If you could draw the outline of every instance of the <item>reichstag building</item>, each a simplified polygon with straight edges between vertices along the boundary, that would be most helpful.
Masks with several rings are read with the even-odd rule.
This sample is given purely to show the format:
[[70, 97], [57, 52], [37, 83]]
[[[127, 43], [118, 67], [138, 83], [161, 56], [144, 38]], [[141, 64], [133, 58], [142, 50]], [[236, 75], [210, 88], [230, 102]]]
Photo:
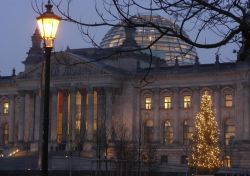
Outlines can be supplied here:
[[[88, 159], [104, 158], [113, 159], [119, 159], [119, 144], [123, 143], [126, 148], [140, 153], [139, 157], [143, 160], [152, 159], [156, 163], [155, 167], [162, 169], [166, 165], [168, 169], [172, 167], [183, 169], [187, 167], [186, 160], [189, 150], [195, 116], [199, 109], [201, 96], [206, 90], [212, 95], [213, 105], [216, 111], [216, 118], [220, 132], [220, 145], [222, 149], [221, 155], [225, 168], [250, 168], [250, 62], [246, 61], [225, 62], [221, 63], [219, 56], [211, 56], [210, 64], [201, 64], [195, 49], [178, 38], [165, 36], [152, 46], [152, 56], [147, 50], [128, 52], [129, 50], [146, 46], [160, 34], [155, 29], [139, 27], [135, 29], [120, 27], [112, 27], [104, 37], [101, 43], [102, 48], [88, 48], [72, 49], [68, 47], [65, 51], [53, 53], [51, 60], [51, 69], [49, 146], [50, 158], [64, 156], [70, 152], [77, 153], [77, 158]], [[36, 29], [31, 38], [32, 44], [23, 63], [25, 67], [24, 71], [16, 74], [14, 69], [11, 76], [0, 76], [0, 136], [1, 156], [7, 159], [25, 155], [38, 156], [43, 110], [42, 82], [44, 69], [42, 43], [40, 33]], [[152, 16], [152, 22], [175, 28], [179, 28], [172, 21], [158, 16]], [[52, 164], [48, 167], [57, 168], [57, 164]], [[135, 160], [138, 159], [138, 155], [134, 154]], [[135, 16], [133, 20], [141, 21]], [[143, 18], [149, 18], [146, 14]]]

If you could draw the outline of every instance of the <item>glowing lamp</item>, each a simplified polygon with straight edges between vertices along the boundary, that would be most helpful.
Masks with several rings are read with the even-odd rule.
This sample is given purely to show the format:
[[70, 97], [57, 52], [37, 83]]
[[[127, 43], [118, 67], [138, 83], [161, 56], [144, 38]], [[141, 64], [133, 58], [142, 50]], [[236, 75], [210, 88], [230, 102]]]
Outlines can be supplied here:
[[53, 5], [52, 5], [49, 0], [47, 5], [45, 5], [47, 11], [42, 14], [38, 17], [37, 18], [37, 22], [38, 26], [41, 36], [42, 37], [44, 41], [45, 47], [49, 48], [53, 48], [53, 43], [56, 36], [57, 31], [61, 18], [53, 13], [52, 9]]

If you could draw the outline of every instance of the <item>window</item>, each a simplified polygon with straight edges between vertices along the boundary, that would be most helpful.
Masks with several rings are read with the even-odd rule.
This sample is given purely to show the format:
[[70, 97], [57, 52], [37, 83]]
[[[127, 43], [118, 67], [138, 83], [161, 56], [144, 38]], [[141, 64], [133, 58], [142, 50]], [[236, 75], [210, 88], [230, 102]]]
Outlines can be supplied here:
[[161, 163], [168, 163], [168, 156], [166, 155], [161, 155]]
[[226, 155], [225, 157], [224, 155], [224, 167], [229, 168], [231, 167], [231, 160], [230, 156]]
[[226, 94], [225, 97], [225, 107], [232, 107], [233, 105], [233, 95], [231, 94]]
[[149, 110], [151, 109], [151, 97], [146, 97], [145, 100], [145, 108]]
[[186, 155], [182, 155], [181, 158], [181, 164], [187, 164], [188, 163], [187, 160], [188, 162], [188, 157]]
[[3, 114], [8, 114], [9, 112], [9, 102], [4, 102], [3, 105]]
[[172, 144], [173, 142], [173, 127], [171, 125], [170, 121], [167, 120], [164, 124], [163, 127], [163, 143], [166, 144]]
[[224, 137], [225, 137], [224, 139], [225, 145], [230, 145], [235, 135], [235, 126], [232, 122], [228, 121], [227, 121], [225, 125], [225, 130]]
[[166, 96], [165, 98], [164, 96], [164, 109], [171, 109], [171, 97], [170, 96]]
[[192, 127], [189, 126], [186, 120], [185, 120], [183, 124], [183, 144], [185, 145], [189, 145], [192, 137]]
[[187, 109], [191, 107], [191, 96], [189, 95], [187, 95], [183, 97], [183, 106], [186, 110]]
[[4, 144], [8, 144], [9, 140], [9, 126], [6, 122], [6, 124], [4, 124], [3, 129], [3, 142]]
[[153, 138], [153, 130], [154, 124], [152, 120], [148, 120], [145, 122], [144, 129], [144, 141], [145, 143], [149, 143], [152, 142]]

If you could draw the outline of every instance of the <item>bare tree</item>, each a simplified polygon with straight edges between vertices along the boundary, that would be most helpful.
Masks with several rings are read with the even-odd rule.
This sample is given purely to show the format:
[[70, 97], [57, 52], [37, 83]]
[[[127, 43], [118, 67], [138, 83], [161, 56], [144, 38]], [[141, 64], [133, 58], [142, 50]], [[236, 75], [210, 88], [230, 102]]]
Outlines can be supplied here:
[[[95, 46], [99, 46], [93, 39], [89, 32], [90, 28], [94, 28], [104, 26], [118, 26], [116, 27], [126, 26], [130, 28], [139, 27], [151, 27], [158, 31], [161, 35], [152, 40], [151, 44], [141, 49], [148, 49], [156, 42], [165, 35], [176, 37], [195, 47], [202, 48], [217, 48], [230, 43], [236, 43], [240, 48], [238, 55], [238, 60], [248, 60], [250, 51], [250, 38], [249, 34], [250, 26], [250, 17], [248, 5], [250, 3], [246, 0], [143, 0], [103, 0], [102, 3], [96, 1], [96, 5], [95, 9], [100, 18], [99, 20], [92, 23], [89, 23], [79, 20], [71, 15], [71, 0], [68, 0], [65, 9], [62, 8], [62, 0], [58, 3], [54, 2], [54, 4], [65, 19], [71, 22], [78, 24], [82, 34], [88, 36], [91, 41]], [[174, 23], [180, 27], [174, 28], [170, 26], [165, 26], [155, 23], [150, 19], [141, 18], [141, 20], [132, 20], [135, 15], [140, 18], [141, 17], [137, 14], [144, 13], [151, 15], [158, 14], [169, 17]], [[216, 39], [212, 41], [206, 41], [201, 38], [202, 34], [205, 35], [210, 30], [216, 37]], [[196, 31], [192, 38], [189, 38], [184, 31], [192, 31]], [[122, 21], [122, 23], [117, 23], [117, 21]], [[210, 36], [206, 38], [211, 38]]]

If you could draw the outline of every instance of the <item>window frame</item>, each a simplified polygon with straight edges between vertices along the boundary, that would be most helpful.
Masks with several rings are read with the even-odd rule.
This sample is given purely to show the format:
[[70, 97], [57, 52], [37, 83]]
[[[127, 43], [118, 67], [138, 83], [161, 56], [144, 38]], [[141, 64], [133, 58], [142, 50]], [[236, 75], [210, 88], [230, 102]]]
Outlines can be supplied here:
[[[166, 120], [165, 122], [164, 120], [163, 127], [163, 131], [162, 129], [163, 135], [163, 144], [167, 145], [172, 144], [173, 144], [174, 136], [174, 132], [172, 124], [171, 126], [171, 122], [170, 120]], [[168, 123], [169, 123], [169, 125], [165, 125]]]
[[[167, 110], [172, 109], [172, 97], [170, 96], [164, 96], [164, 103], [163, 101], [164, 105], [164, 109]], [[169, 101], [166, 100], [166, 98], [169, 98]]]
[[[232, 140], [235, 138], [236, 132], [236, 128], [235, 124], [234, 124], [231, 122], [225, 122], [224, 133], [224, 143], [227, 147], [228, 146], [230, 145]], [[234, 128], [232, 131], [232, 126]], [[231, 130], [227, 130], [230, 128]], [[227, 137], [228, 136], [230, 137]]]
[[149, 143], [153, 142], [153, 139], [154, 135], [153, 137], [154, 131], [154, 121], [151, 119], [149, 119], [145, 121], [144, 124], [144, 143]]
[[[183, 108], [186, 109], [190, 109], [191, 107], [192, 100], [192, 96], [188, 94], [187, 95], [183, 95]], [[187, 101], [186, 102], [185, 97], [189, 97], [189, 101]]]
[[168, 163], [168, 155], [161, 155], [160, 161], [162, 162], [160, 163]]
[[[224, 96], [224, 107], [229, 108], [233, 107], [233, 98], [234, 100], [233, 95], [232, 93], [225, 93]], [[228, 99], [227, 97], [230, 96], [232, 97]], [[230, 103], [229, 105], [227, 104]]]
[[[4, 115], [8, 115], [9, 113], [9, 101], [3, 101], [2, 106], [2, 114]], [[7, 103], [7, 107], [5, 106]]]
[[188, 123], [189, 122], [185, 121], [183, 123], [183, 145], [189, 145], [191, 140], [191, 135], [192, 137], [193, 131], [192, 126], [188, 125]]
[[[151, 110], [152, 108], [152, 98], [150, 96], [146, 96], [145, 99], [144, 103], [145, 101], [145, 109], [147, 110]], [[149, 101], [146, 100], [151, 100]]]
[[4, 145], [8, 144], [9, 142], [9, 125], [10, 124], [7, 123], [3, 124], [3, 130], [2, 128], [3, 132], [3, 140], [2, 140]]

